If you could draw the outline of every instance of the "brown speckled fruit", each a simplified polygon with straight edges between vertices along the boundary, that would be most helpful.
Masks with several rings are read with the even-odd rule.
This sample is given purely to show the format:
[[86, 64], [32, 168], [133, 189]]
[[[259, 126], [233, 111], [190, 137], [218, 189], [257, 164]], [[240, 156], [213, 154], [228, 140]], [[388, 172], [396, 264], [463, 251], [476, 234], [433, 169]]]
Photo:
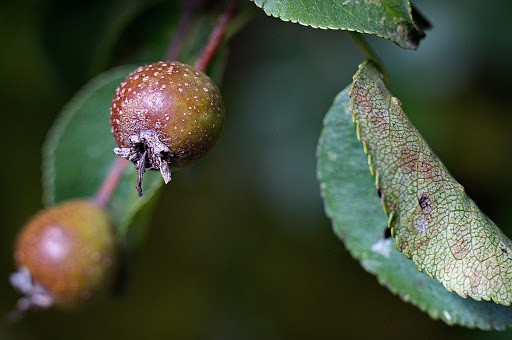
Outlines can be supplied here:
[[137, 189], [142, 196], [141, 182], [145, 170], [160, 170], [166, 184], [171, 178], [170, 173], [172, 169], [187, 167], [207, 154], [219, 138], [224, 118], [224, 107], [220, 91], [208, 76], [190, 66], [175, 62], [159, 62], [138, 68], [123, 81], [117, 89], [112, 102], [110, 117], [112, 132], [115, 140], [119, 147], [114, 150], [118, 156], [128, 159], [135, 164], [138, 174]]
[[19, 234], [15, 248], [14, 257], [19, 271], [11, 275], [11, 283], [26, 296], [18, 305], [18, 310], [24, 310], [35, 307], [45, 308], [54, 305], [74, 305], [89, 299], [104, 289], [112, 276], [117, 253], [116, 241], [110, 220], [106, 212], [91, 201], [85, 200], [72, 200], [41, 211], [32, 218], [24, 227]]

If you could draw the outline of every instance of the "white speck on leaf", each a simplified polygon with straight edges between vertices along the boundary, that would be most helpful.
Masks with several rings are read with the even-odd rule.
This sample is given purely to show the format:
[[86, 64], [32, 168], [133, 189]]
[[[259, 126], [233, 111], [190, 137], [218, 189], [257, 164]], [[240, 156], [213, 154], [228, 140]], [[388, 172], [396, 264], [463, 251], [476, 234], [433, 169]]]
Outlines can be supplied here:
[[452, 319], [452, 318], [448, 311], [444, 310], [443, 313], [444, 317], [449, 321], [453, 320]]
[[338, 156], [338, 154], [333, 152], [328, 152], [328, 157], [330, 161], [333, 161], [337, 160]]
[[421, 215], [418, 221], [417, 228], [418, 231], [424, 234], [425, 234], [428, 226], [428, 224], [424, 217], [424, 216]]
[[384, 239], [380, 238], [376, 243], [372, 245], [371, 250], [376, 253], [380, 254], [386, 258], [390, 258], [390, 253], [389, 240], [392, 240], [390, 239]]

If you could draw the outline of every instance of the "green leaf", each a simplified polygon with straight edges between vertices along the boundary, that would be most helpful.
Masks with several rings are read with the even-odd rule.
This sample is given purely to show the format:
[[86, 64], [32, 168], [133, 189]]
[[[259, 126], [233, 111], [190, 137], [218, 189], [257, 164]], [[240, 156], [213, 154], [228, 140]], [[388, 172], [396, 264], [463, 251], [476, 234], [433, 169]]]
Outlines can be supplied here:
[[364, 62], [356, 74], [350, 93], [352, 100], [351, 108], [362, 141], [368, 154], [371, 171], [375, 173], [379, 189], [382, 195], [384, 208], [390, 215], [389, 224], [392, 234], [397, 238], [397, 248], [411, 258], [418, 269], [437, 279], [450, 291], [454, 291], [463, 297], [470, 296], [476, 300], [493, 300], [497, 303], [510, 305], [512, 301], [512, 243], [492, 221], [480, 211], [476, 205], [465, 193], [464, 189], [449, 173], [403, 112], [400, 101], [388, 91], [377, 66], [371, 62]]
[[[92, 80], [80, 91], [76, 95], [64, 109], [49, 135], [43, 150], [44, 156], [43, 173], [44, 205], [52, 205], [61, 201], [77, 197], [90, 197], [94, 195], [117, 158], [112, 149], [116, 146], [111, 133], [109, 113], [111, 100], [118, 85], [136, 67], [128, 66], [104, 73]], [[144, 179], [144, 196], [139, 198], [135, 189], [136, 174], [131, 163], [123, 176], [108, 206], [109, 211], [121, 236], [125, 235], [132, 220], [139, 209], [152, 199], [163, 182], [157, 172], [147, 172]]]
[[334, 230], [350, 252], [367, 271], [377, 276], [379, 282], [404, 300], [418, 307], [435, 319], [441, 319], [447, 323], [483, 329], [502, 329], [512, 325], [512, 308], [485, 301], [476, 301], [470, 298], [465, 299], [452, 292], [448, 291], [434, 279], [417, 270], [412, 262], [396, 251], [394, 239], [385, 236], [388, 220], [382, 209], [381, 200], [378, 196], [375, 186], [375, 180], [368, 171], [368, 161], [363, 152], [363, 148], [357, 138], [350, 109], [350, 100], [347, 88], [337, 96], [324, 121], [324, 128], [318, 145], [318, 176], [324, 201], [326, 213], [332, 220]]
[[340, 29], [378, 35], [394, 42], [402, 48], [416, 49], [419, 42], [425, 35], [422, 29], [428, 27], [428, 23], [417, 11], [412, 8], [409, 1], [405, 0], [253, 0], [257, 6], [261, 7], [268, 15], [278, 17], [284, 21], [298, 22], [303, 25], [325, 29]]

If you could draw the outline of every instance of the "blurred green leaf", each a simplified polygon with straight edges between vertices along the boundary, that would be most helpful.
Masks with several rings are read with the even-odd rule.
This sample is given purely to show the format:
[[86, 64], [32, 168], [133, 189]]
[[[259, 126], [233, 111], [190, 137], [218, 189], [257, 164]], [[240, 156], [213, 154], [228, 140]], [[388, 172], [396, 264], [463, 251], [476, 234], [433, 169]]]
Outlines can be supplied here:
[[411, 6], [408, 0], [361, 0], [355, 1], [349, 0], [253, 0], [255, 4], [263, 9], [267, 15], [278, 17], [284, 21], [298, 22], [303, 25], [325, 29], [340, 29], [378, 35], [394, 42], [402, 48], [416, 49], [420, 40], [425, 36], [422, 29], [428, 27], [426, 20], [415, 10]]
[[413, 263], [396, 250], [395, 239], [385, 236], [388, 220], [382, 209], [382, 204], [375, 187], [375, 180], [368, 171], [368, 163], [361, 144], [358, 140], [350, 109], [350, 100], [347, 87], [337, 96], [324, 121], [324, 128], [318, 145], [318, 176], [324, 201], [326, 213], [332, 220], [334, 231], [343, 242], [354, 258], [358, 259], [363, 267], [369, 272], [377, 276], [379, 282], [404, 300], [418, 307], [435, 319], [441, 319], [447, 323], [483, 329], [502, 329], [512, 325], [512, 308], [486, 301], [476, 301], [470, 298], [465, 299], [447, 290], [434, 279], [417, 270]]
[[[89, 197], [95, 194], [117, 158], [112, 150], [116, 146], [111, 133], [109, 115], [110, 105], [116, 88], [137, 66], [125, 66], [101, 74], [91, 81], [81, 90], [74, 97], [64, 109], [51, 131], [44, 147], [43, 179], [44, 201], [46, 205], [52, 205], [60, 201], [76, 197]], [[124, 174], [108, 206], [110, 212], [119, 232], [129, 247], [136, 248], [144, 238], [151, 213], [151, 208], [141, 210], [155, 195], [163, 182], [158, 172], [149, 171], [145, 174], [143, 184], [144, 196], [139, 198], [135, 189], [136, 173], [131, 164]], [[182, 61], [192, 65], [205, 45], [216, 22], [217, 12], [200, 14], [191, 29], [191, 33], [186, 36]], [[219, 84], [224, 68], [227, 53], [226, 48], [220, 48], [208, 69], [212, 78]], [[157, 50], [166, 51], [168, 39], [163, 39]]]
[[[109, 112], [111, 100], [118, 85], [135, 67], [128, 66], [104, 73], [92, 80], [80, 91], [76, 95], [64, 109], [49, 135], [44, 148], [43, 180], [45, 205], [52, 205], [63, 200], [79, 197], [89, 197], [94, 195], [98, 189], [117, 158], [112, 150], [116, 145], [111, 134]], [[124, 236], [133, 218], [139, 209], [151, 199], [162, 183], [161, 177], [155, 172], [146, 173], [143, 184], [144, 190], [144, 196], [139, 198], [135, 189], [136, 173], [130, 163], [128, 168], [125, 172], [108, 206], [109, 211], [120, 234]]]

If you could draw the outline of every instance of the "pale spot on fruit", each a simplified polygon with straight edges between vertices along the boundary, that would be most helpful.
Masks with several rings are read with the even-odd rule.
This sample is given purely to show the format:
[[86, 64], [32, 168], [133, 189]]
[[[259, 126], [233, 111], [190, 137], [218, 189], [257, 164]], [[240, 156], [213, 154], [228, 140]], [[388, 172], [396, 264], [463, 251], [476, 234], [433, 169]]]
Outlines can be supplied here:
[[69, 254], [70, 250], [70, 241], [67, 235], [62, 229], [60, 225], [49, 226], [44, 232], [44, 235], [42, 236], [41, 247], [45, 254], [54, 261], [58, 261], [63, 259]]

